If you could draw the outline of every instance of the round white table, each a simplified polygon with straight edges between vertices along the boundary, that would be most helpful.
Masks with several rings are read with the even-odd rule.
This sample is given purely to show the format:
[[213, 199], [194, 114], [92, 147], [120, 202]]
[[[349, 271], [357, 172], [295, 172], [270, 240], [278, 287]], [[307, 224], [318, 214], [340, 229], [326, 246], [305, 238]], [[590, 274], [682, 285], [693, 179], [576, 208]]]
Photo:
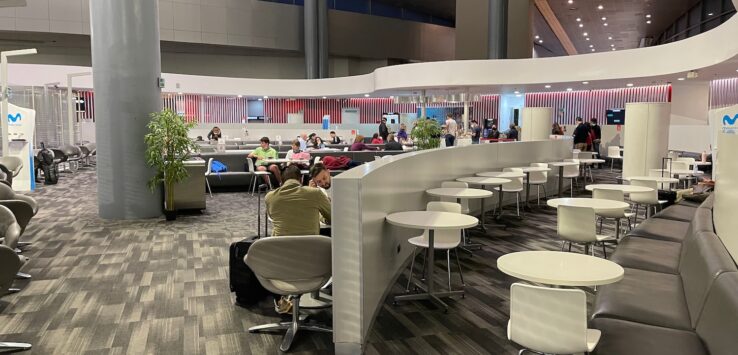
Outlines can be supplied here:
[[547, 164], [550, 166], [559, 167], [558, 182], [558, 196], [562, 198], [563, 184], [563, 177], [564, 173], [563, 171], [565, 166], [572, 166], [579, 165], [579, 163], [577, 162], [572, 162], [569, 161], [565, 162], [552, 162]]
[[463, 291], [434, 292], [433, 276], [434, 272], [434, 234], [435, 230], [460, 229], [470, 228], [478, 224], [478, 219], [472, 216], [457, 213], [430, 211], [409, 211], [394, 213], [386, 216], [386, 220], [390, 224], [402, 227], [415, 229], [428, 230], [429, 247], [426, 251], [426, 258], [428, 267], [425, 269], [426, 275], [425, 274], [426, 286], [421, 285], [416, 282], [416, 286], [423, 290], [423, 293], [416, 294], [395, 296], [395, 301], [429, 299], [438, 304], [447, 310], [448, 306], [438, 297], [446, 297], [456, 295], [462, 295]]
[[547, 172], [551, 170], [550, 168], [546, 167], [523, 166], [514, 168], [521, 169], [526, 175], [526, 182], [525, 180], [526, 190], [525, 201], [523, 209], [527, 211], [531, 210], [529, 203], [530, 183], [530, 172]]
[[590, 184], [585, 187], [587, 191], [592, 191], [596, 189], [613, 190], [623, 191], [624, 194], [643, 192], [649, 192], [654, 190], [648, 187], [632, 185], [610, 184]]
[[[502, 186], [502, 185], [510, 182], [512, 180], [505, 178], [485, 177], [479, 176], [473, 177], [466, 177], [458, 178], [455, 180], [462, 182], [473, 185], [480, 185], [484, 190], [488, 186]], [[502, 199], [503, 195], [502, 193], [498, 193], [498, 206], [502, 206]], [[484, 215], [482, 215], [482, 221], [480, 222], [484, 228]]]
[[521, 178], [525, 177], [525, 174], [521, 172], [507, 172], [495, 171], [491, 171], [489, 172], [485, 172], [477, 173], [476, 175], [480, 177], [490, 177], [505, 178], [510, 179], [517, 178]]
[[621, 280], [624, 275], [624, 270], [620, 265], [605, 259], [582, 254], [554, 251], [523, 251], [504, 255], [497, 260], [497, 266], [499, 270], [511, 276], [527, 281], [556, 286], [594, 286], [610, 284]]
[[655, 172], [659, 172], [670, 173], [673, 175], [678, 175], [695, 176], [702, 175], [705, 173], [704, 172], [697, 170], [698, 171], [692, 170], [680, 170], [658, 169], [651, 169], [651, 171]]
[[[493, 192], [484, 189], [464, 188], [433, 188], [425, 191], [431, 196], [440, 197], [455, 198], [459, 204], [464, 199], [481, 199], [481, 216], [484, 216], [485, 210], [485, 199], [493, 196]], [[481, 223], [482, 230], [487, 231], [483, 223]]]
[[585, 183], [587, 176], [587, 172], [589, 172], [590, 181], [594, 183], [594, 177], [591, 169], [591, 165], [598, 164], [602, 164], [606, 162], [604, 159], [591, 158], [588, 158], [584, 159], [578, 159], [578, 160], [582, 166]]
[[658, 183], [665, 184], [675, 184], [679, 182], [679, 180], [675, 178], [666, 176], [662, 177], [663, 176], [635, 176], [631, 177], [627, 177], [623, 178], [623, 180], [628, 181], [634, 180], [655, 181]]
[[587, 207], [595, 209], [595, 213], [612, 211], [617, 210], [623, 210], [629, 207], [627, 203], [620, 201], [602, 199], [586, 198], [559, 198], [555, 199], [547, 200], [547, 205], [551, 207], [556, 208], [561, 205], [579, 207]]
[[292, 163], [296, 163], [305, 164], [309, 163], [309, 160], [299, 159], [299, 160], [280, 158], [276, 159], [265, 159], [264, 162], [268, 164]]

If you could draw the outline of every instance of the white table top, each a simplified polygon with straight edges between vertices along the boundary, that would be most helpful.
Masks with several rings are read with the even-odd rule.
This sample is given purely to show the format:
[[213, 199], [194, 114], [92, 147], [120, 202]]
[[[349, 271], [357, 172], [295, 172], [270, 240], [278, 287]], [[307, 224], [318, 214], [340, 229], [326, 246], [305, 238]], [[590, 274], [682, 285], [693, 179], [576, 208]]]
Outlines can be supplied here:
[[476, 217], [458, 213], [431, 211], [408, 211], [393, 213], [386, 216], [386, 220], [390, 224], [408, 228], [441, 230], [448, 229], [462, 229], [474, 227], [479, 223]]
[[[687, 170], [672, 170], [670, 171], [672, 175], [702, 175], [705, 173], [701, 171]], [[651, 171], [658, 172], [662, 172], [669, 173], [669, 169], [651, 169]]]
[[551, 199], [546, 202], [548, 206], [556, 208], [560, 205], [579, 207], [586, 207], [593, 208], [596, 213], [615, 210], [622, 210], [628, 208], [628, 204], [624, 202], [604, 199], [584, 198], [558, 198], [556, 199]]
[[550, 166], [561, 167], [566, 166], [570, 166], [579, 165], [579, 163], [577, 162], [573, 162], [567, 161], [565, 162], [551, 162], [547, 164]]
[[524, 173], [531, 172], [540, 172], [549, 171], [552, 169], [545, 167], [538, 167], [525, 166], [521, 167], [517, 167], [515, 168], [522, 169]]
[[502, 178], [486, 177], [477, 176], [475, 177], [469, 177], [457, 178], [456, 180], [461, 182], [465, 182], [469, 184], [482, 185], [499, 185], [506, 184], [512, 181], [509, 179]]
[[620, 265], [605, 259], [582, 254], [556, 251], [526, 251], [507, 254], [497, 260], [498, 269], [511, 276], [528, 281], [561, 286], [593, 286], [609, 284], [621, 280], [624, 275], [624, 270]]
[[592, 184], [585, 186], [586, 190], [591, 191], [595, 189], [616, 190], [622, 191], [625, 193], [649, 192], [654, 190], [650, 188], [642, 186], [630, 185], [608, 184]]
[[578, 159], [580, 163], [585, 164], [597, 164], [603, 163], [607, 162], [603, 159]]
[[525, 174], [521, 172], [506, 172], [495, 171], [491, 172], [484, 172], [478, 173], [475, 175], [482, 177], [489, 177], [510, 178], [521, 178], [525, 177]]
[[440, 197], [448, 197], [466, 199], [472, 199], [487, 198], [492, 196], [494, 194], [490, 191], [481, 189], [467, 188], [433, 188], [425, 191], [430, 195]]
[[279, 158], [277, 159], [264, 159], [265, 164], [266, 163], [309, 163], [309, 160], [299, 159], [298, 160], [292, 159]]
[[692, 164], [694, 165], [701, 166], [707, 166], [712, 165], [711, 162], [706, 162], [696, 161]]
[[631, 177], [627, 177], [622, 179], [627, 181], [636, 180], [655, 181], [658, 183], [678, 183], [679, 179], [674, 178], [666, 176], [665, 177], [655, 176], [635, 176]]

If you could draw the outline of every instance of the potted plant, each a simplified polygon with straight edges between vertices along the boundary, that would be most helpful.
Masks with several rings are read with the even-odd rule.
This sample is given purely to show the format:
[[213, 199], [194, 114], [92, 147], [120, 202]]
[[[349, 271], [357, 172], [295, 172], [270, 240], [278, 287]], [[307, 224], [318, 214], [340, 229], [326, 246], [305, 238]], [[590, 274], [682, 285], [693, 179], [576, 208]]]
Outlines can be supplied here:
[[199, 146], [188, 137], [189, 130], [195, 126], [195, 122], [186, 122], [183, 117], [177, 114], [170, 109], [164, 109], [163, 111], [152, 113], [147, 127], [149, 131], [145, 136], [147, 165], [156, 169], [156, 173], [148, 182], [148, 186], [153, 193], [163, 182], [165, 199], [164, 206], [164, 212], [167, 220], [173, 220], [177, 217], [174, 203], [174, 185], [186, 179], [189, 175], [183, 163], [190, 158], [190, 152], [195, 152], [199, 150]]
[[419, 150], [432, 149], [440, 147], [440, 139], [442, 131], [440, 125], [436, 120], [432, 119], [419, 118], [416, 122], [417, 122], [411, 133], [415, 146], [417, 146]]

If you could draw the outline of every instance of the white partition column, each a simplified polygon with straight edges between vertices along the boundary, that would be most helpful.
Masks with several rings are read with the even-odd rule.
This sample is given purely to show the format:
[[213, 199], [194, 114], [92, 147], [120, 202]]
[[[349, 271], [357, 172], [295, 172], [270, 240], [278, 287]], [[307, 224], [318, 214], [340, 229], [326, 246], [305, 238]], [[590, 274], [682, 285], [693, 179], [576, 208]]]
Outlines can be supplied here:
[[662, 158], [666, 157], [668, 150], [670, 115], [670, 103], [627, 103], [625, 111], [624, 156], [623, 167], [623, 177], [636, 176], [648, 176], [650, 169], [657, 169], [661, 167]]
[[713, 155], [713, 159], [719, 167], [719, 175], [716, 179], [713, 215], [715, 231], [733, 258], [738, 261], [738, 233], [734, 232], [738, 229], [738, 220], [735, 215], [738, 208], [738, 159], [735, 155], [738, 151], [738, 107], [734, 107], [721, 115], [720, 131], [716, 133], [719, 150], [716, 161]]
[[521, 141], [526, 141], [545, 140], [549, 139], [550, 132], [553, 113], [553, 108], [547, 107], [525, 107], [522, 111], [521, 136]]

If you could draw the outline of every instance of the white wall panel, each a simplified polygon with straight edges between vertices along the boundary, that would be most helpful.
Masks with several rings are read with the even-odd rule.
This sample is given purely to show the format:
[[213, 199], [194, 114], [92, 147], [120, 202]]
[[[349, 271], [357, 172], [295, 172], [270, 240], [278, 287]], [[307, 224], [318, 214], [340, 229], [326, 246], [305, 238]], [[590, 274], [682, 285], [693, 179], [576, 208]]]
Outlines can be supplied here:
[[201, 29], [203, 32], [220, 33], [224, 34], [228, 32], [226, 32], [226, 20], [225, 22], [227, 10], [225, 7], [209, 6], [201, 6]]
[[548, 140], [551, 130], [553, 112], [553, 108], [549, 107], [526, 107], [522, 109], [521, 140], [525, 141]]
[[[717, 157], [717, 163], [719, 167], [719, 175], [716, 182], [713, 214], [715, 230], [725, 246], [731, 254], [734, 260], [738, 260], [738, 225], [738, 218], [736, 218], [736, 211], [738, 211], [738, 158], [736, 154], [738, 150], [738, 132], [731, 134], [722, 133], [718, 134], [718, 144], [720, 148]], [[738, 114], [738, 110], [732, 112], [731, 118]], [[738, 127], [738, 125], [733, 125], [734, 129]]]
[[0, 17], [0, 30], [13, 31], [16, 29], [15, 22], [16, 24], [16, 19], [13, 17]]
[[50, 20], [50, 31], [56, 33], [82, 34], [83, 30], [82, 22], [76, 21], [62, 21]]
[[43, 32], [50, 32], [50, 23], [48, 19], [40, 19], [20, 18], [16, 18], [16, 31]]
[[26, 0], [27, 5], [24, 7], [20, 7], [16, 8], [16, 18], [37, 19], [42, 19], [49, 20], [49, 0]]
[[201, 7], [197, 5], [174, 2], [173, 6], [174, 16], [174, 29], [184, 31], [201, 31]]
[[175, 19], [174, 14], [174, 5], [173, 1], [165, 0], [159, 0], [159, 19], [160, 17], [159, 23], [160, 29], [174, 29], [174, 23]]
[[65, 21], [82, 22], [82, 0], [49, 0], [49, 14], [51, 20]]
[[661, 158], [667, 157], [669, 137], [670, 103], [627, 103], [626, 110], [624, 146], [623, 176], [648, 176], [650, 169], [661, 168]]

